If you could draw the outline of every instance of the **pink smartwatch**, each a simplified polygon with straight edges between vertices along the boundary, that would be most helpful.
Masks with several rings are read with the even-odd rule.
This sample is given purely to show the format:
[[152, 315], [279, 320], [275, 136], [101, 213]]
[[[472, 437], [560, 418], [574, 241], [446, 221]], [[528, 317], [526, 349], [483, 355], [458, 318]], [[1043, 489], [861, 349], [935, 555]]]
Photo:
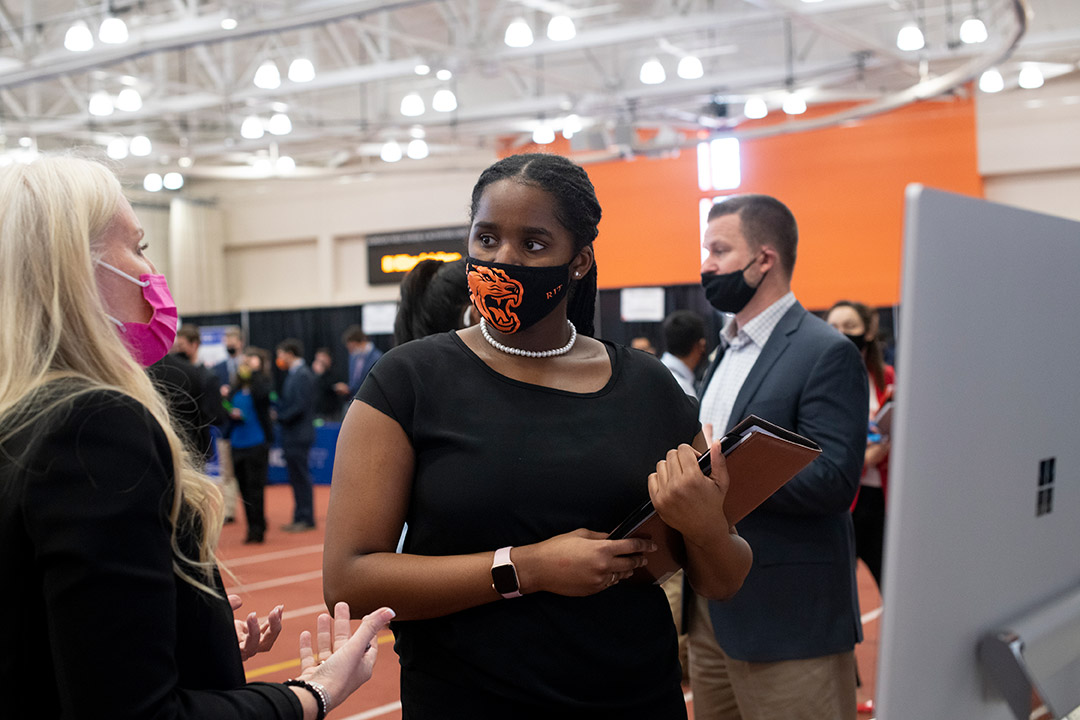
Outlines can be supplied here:
[[495, 553], [491, 570], [492, 582], [492, 587], [505, 599], [517, 598], [522, 596], [519, 590], [519, 582], [515, 566], [510, 557], [512, 546], [499, 548]]

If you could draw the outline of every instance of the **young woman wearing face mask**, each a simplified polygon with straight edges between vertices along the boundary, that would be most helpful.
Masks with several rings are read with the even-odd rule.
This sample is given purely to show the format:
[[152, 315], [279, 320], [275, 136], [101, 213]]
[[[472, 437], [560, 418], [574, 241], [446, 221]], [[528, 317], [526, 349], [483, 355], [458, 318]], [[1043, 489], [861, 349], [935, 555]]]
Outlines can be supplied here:
[[393, 615], [387, 608], [376, 611], [351, 635], [346, 605], [319, 618], [318, 667], [309, 632], [300, 634], [300, 677], [291, 684], [245, 683], [242, 659], [270, 646], [281, 626], [261, 628], [254, 614], [233, 623], [239, 598], [226, 598], [214, 555], [222, 520], [221, 493], [194, 466], [143, 366], [159, 361], [169, 350], [176, 332], [177, 312], [165, 280], [143, 254], [142, 231], [116, 179], [102, 165], [74, 158], [50, 157], [0, 170], [0, 548], [0, 574], [5, 583], [0, 603], [0, 675], [10, 689], [0, 714], [15, 718], [321, 718], [370, 676], [376, 652], [372, 639]]
[[[694, 448], [707, 450], [692, 403], [657, 359], [591, 338], [597, 275], [592, 246], [601, 212], [585, 171], [559, 155], [517, 155], [501, 160], [483, 173], [473, 190], [466, 270], [479, 326], [408, 342], [383, 357], [364, 383], [343, 424], [335, 463], [324, 555], [324, 593], [329, 602], [347, 601], [355, 612], [392, 602], [399, 615], [394, 629], [400, 661], [403, 718], [602, 717], [685, 718], [675, 630], [662, 588], [625, 581], [648, 559], [652, 544], [641, 539], [606, 540], [606, 534], [650, 495], [663, 518], [685, 536], [689, 551], [688, 573], [697, 591], [717, 599], [735, 593], [749, 569], [751, 550], [724, 520], [722, 506], [728, 480], [720, 456], [712, 479], [698, 472]], [[406, 519], [410, 525], [401, 555], [393, 552]]]
[[[872, 431], [868, 436], [860, 487], [852, 515], [855, 532], [856, 555], [866, 563], [880, 588], [882, 581], [882, 563], [890, 438]], [[850, 339], [860, 351], [865, 361], [870, 387], [869, 418], [874, 418], [881, 407], [892, 399], [895, 379], [894, 368], [884, 363], [881, 345], [877, 335], [877, 320], [872, 310], [862, 303], [843, 300], [836, 303], [827, 313], [827, 322]]]

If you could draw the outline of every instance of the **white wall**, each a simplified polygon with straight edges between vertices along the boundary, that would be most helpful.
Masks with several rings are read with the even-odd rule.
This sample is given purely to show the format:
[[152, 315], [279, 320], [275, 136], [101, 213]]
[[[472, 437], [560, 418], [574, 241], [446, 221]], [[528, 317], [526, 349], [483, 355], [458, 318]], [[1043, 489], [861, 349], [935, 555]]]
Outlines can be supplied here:
[[1047, 82], [1042, 88], [1027, 90], [1017, 89], [995, 94], [977, 93], [977, 131], [979, 170], [984, 177], [986, 196], [990, 200], [1058, 216], [1080, 219], [1080, 78], [1074, 73]]
[[352, 304], [398, 299], [398, 286], [370, 286], [367, 281], [366, 234], [467, 224], [470, 192], [483, 166], [430, 174], [402, 173], [386, 175], [372, 181], [331, 179], [245, 182], [193, 183], [192, 193], [202, 198], [213, 198], [224, 216], [225, 236], [223, 263], [226, 277], [226, 310], [284, 308]]

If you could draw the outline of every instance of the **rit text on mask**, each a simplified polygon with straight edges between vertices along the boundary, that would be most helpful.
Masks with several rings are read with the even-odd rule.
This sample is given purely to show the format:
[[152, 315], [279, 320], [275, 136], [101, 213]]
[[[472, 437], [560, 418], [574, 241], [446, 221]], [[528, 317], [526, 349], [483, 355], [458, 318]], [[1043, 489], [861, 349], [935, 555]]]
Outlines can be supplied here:
[[545, 294], [545, 299], [550, 299], [556, 295], [560, 291], [563, 286], [561, 283], [560, 285], [556, 287], [550, 291]]

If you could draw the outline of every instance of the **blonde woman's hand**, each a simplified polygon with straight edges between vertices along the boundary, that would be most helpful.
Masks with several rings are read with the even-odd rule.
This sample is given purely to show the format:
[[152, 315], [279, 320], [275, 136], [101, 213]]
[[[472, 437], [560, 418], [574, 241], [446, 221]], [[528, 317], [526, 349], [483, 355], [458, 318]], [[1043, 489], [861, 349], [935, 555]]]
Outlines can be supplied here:
[[324, 612], [317, 619], [317, 630], [314, 648], [310, 631], [301, 632], [300, 640], [301, 679], [319, 683], [326, 688], [330, 701], [328, 712], [342, 702], [371, 677], [378, 651], [377, 634], [388, 625], [395, 615], [391, 609], [383, 607], [364, 617], [359, 628], [351, 633], [348, 603], [338, 602], [334, 609], [334, 618]]
[[[259, 652], [264, 652], [270, 650], [281, 632], [283, 605], [277, 605], [261, 624], [255, 612], [250, 613], [245, 620], [234, 620], [235, 627], [242, 660], [246, 661]], [[230, 594], [227, 598], [233, 611], [241, 608], [242, 600], [239, 595]]]

